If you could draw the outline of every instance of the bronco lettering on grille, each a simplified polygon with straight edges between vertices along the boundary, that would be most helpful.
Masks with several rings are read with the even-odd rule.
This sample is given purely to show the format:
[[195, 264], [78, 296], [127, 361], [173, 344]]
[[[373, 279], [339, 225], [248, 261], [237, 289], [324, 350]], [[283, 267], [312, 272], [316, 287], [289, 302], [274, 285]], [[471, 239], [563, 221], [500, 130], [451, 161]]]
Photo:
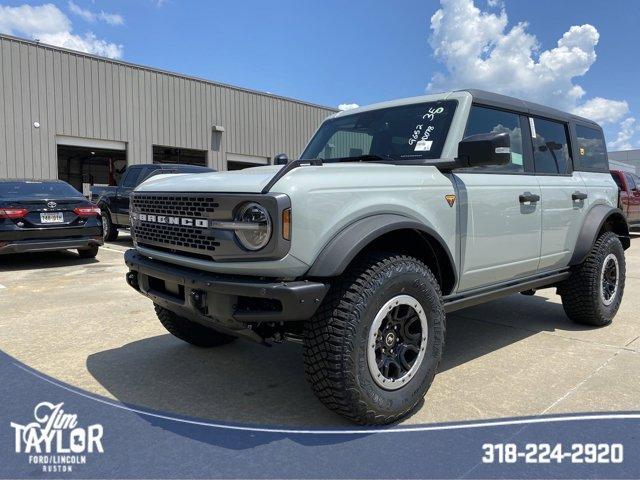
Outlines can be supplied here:
[[180, 217], [172, 216], [149, 214], [139, 213], [141, 214], [136, 215], [138, 220], [144, 222], [173, 225], [192, 226], [200, 228], [209, 228], [209, 219]]

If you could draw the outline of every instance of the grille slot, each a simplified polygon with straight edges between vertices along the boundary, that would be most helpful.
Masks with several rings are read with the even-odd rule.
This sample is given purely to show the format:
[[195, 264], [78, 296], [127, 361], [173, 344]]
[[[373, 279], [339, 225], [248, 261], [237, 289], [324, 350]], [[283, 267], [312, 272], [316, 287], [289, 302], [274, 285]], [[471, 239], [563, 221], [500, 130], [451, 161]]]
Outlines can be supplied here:
[[141, 211], [145, 213], [165, 215], [196, 217], [205, 217], [209, 214], [212, 214], [219, 205], [213, 197], [203, 196], [192, 197], [188, 196], [157, 196], [153, 195], [143, 196], [134, 195], [132, 201], [132, 205], [137, 211]]
[[[176, 250], [206, 255], [210, 257], [220, 244], [207, 228], [141, 221], [134, 221], [132, 225], [132, 232], [136, 242], [160, 246], [170, 250]], [[196, 218], [210, 218], [219, 205], [211, 196], [157, 195], [134, 195], [131, 199], [131, 206], [132, 212], [164, 216]]]

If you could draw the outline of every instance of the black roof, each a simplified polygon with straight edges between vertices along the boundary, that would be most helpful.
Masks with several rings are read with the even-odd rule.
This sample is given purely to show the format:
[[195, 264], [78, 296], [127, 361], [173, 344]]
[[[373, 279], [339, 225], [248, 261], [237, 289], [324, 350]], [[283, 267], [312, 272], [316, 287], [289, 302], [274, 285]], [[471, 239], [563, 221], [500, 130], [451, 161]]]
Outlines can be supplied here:
[[508, 96], [481, 90], [473, 89], [464, 89], [460, 91], [465, 91], [473, 95], [474, 103], [506, 109], [526, 112], [533, 115], [554, 119], [565, 122], [576, 121], [593, 125], [599, 127], [597, 123], [588, 119], [539, 104]]

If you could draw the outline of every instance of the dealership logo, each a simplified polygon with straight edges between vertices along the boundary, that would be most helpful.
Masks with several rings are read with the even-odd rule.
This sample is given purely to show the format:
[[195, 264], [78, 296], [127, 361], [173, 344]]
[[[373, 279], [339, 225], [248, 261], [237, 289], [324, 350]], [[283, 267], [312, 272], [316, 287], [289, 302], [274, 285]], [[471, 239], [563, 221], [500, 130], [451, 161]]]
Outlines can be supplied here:
[[181, 217], [161, 215], [139, 213], [132, 213], [133, 219], [143, 222], [171, 225], [192, 227], [209, 228], [208, 219], [198, 218]]
[[27, 456], [27, 460], [30, 465], [37, 465], [42, 467], [42, 472], [48, 473], [59, 472], [72, 472], [74, 466], [87, 464], [87, 454], [104, 453], [103, 440], [103, 425], [95, 424], [84, 427], [80, 426], [77, 415], [65, 412], [63, 402], [56, 404], [48, 402], [41, 402], [35, 406], [33, 414], [34, 421], [24, 425], [13, 422], [9, 423], [14, 430], [15, 452]]

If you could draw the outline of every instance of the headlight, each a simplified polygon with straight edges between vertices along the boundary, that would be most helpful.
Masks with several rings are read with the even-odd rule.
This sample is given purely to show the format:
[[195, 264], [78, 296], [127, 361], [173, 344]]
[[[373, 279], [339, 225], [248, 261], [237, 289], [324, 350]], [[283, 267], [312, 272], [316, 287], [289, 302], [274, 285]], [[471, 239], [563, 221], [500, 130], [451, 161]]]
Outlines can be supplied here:
[[242, 246], [249, 250], [255, 251], [261, 249], [267, 245], [271, 237], [272, 231], [272, 222], [267, 210], [256, 202], [251, 202], [242, 205], [238, 211], [234, 219], [238, 224], [235, 233]]

